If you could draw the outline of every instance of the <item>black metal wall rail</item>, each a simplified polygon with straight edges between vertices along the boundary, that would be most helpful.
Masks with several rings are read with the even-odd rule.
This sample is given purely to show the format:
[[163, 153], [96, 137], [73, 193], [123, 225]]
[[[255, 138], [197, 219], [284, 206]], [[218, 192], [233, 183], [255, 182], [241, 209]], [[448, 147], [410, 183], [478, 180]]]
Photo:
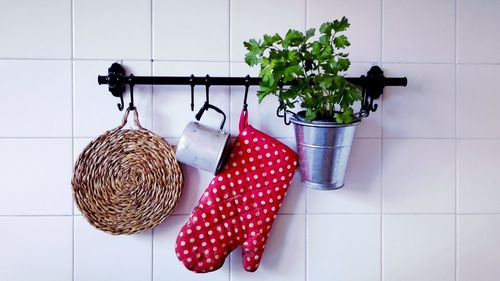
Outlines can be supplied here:
[[[133, 99], [133, 85], [186, 85], [191, 86], [191, 93], [192, 99], [191, 108], [193, 111], [193, 103], [194, 87], [201, 84], [207, 88], [207, 102], [208, 100], [208, 88], [211, 86], [235, 86], [239, 85], [248, 87], [254, 85], [259, 85], [261, 79], [257, 77], [212, 77], [208, 75], [203, 77], [189, 76], [136, 76], [132, 74], [127, 76], [123, 67], [117, 63], [113, 63], [108, 70], [108, 74], [104, 76], [98, 75], [98, 84], [107, 84], [112, 95], [121, 98], [121, 102], [118, 106], [121, 111], [123, 108], [123, 95], [125, 91], [125, 85], [129, 85], [131, 92], [131, 101], [130, 106], [134, 106]], [[361, 87], [363, 96], [361, 103], [360, 116], [364, 117], [368, 116], [370, 112], [376, 111], [377, 105], [372, 102], [383, 94], [384, 86], [407, 86], [407, 77], [385, 77], [382, 70], [377, 66], [372, 66], [368, 72], [360, 77], [345, 77], [348, 81]]]

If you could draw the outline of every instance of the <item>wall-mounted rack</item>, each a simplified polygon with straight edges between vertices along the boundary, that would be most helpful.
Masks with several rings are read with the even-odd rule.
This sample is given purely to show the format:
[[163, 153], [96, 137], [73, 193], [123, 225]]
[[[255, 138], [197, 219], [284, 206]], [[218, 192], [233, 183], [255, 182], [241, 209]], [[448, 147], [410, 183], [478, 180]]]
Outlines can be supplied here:
[[[132, 74], [127, 76], [123, 67], [118, 63], [113, 63], [108, 70], [108, 74], [104, 76], [98, 75], [98, 84], [107, 84], [112, 95], [121, 98], [121, 104], [118, 104], [119, 109], [123, 110], [123, 94], [125, 91], [125, 85], [129, 85], [131, 90], [131, 101], [130, 106], [133, 106], [133, 85], [187, 85], [191, 86], [191, 110], [193, 110], [193, 105], [194, 87], [197, 85], [202, 85], [206, 87], [207, 91], [207, 102], [208, 100], [208, 88], [211, 86], [217, 86], [221, 85], [230, 86], [234, 86], [239, 85], [248, 87], [252, 85], [259, 85], [261, 79], [257, 77], [212, 77], [208, 75], [203, 77], [189, 76], [136, 76]], [[345, 77], [348, 81], [361, 87], [362, 88], [363, 98], [361, 102], [360, 116], [365, 117], [369, 115], [369, 113], [377, 110], [377, 105], [372, 102], [383, 94], [384, 86], [407, 86], [407, 77], [385, 77], [380, 67], [376, 66], [372, 66], [366, 76], [354, 77]]]

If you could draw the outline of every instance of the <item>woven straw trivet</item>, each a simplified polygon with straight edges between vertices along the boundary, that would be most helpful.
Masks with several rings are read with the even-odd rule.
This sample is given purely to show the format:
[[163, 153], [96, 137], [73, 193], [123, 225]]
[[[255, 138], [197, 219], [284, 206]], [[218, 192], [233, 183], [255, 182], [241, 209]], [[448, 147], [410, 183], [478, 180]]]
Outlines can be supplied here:
[[[112, 234], [134, 234], [155, 227], [173, 212], [182, 192], [183, 180], [181, 169], [175, 158], [175, 148], [169, 144], [162, 138], [142, 127], [139, 122], [137, 110], [128, 108], [126, 112], [121, 125], [113, 130], [108, 131], [94, 140], [83, 150], [75, 164], [72, 182], [74, 198], [78, 207], [87, 220], [97, 228]], [[124, 129], [130, 111], [134, 111], [134, 121], [138, 129]]]

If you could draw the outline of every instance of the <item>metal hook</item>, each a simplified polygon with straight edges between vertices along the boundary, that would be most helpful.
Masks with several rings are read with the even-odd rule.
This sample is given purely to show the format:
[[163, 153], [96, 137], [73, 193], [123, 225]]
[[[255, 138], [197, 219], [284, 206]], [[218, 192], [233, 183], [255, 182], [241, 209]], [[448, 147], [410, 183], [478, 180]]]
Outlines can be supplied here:
[[129, 82], [130, 92], [130, 98], [129, 109], [135, 109], [134, 98], [134, 92], [133, 92], [135, 84], [133, 82], [134, 75], [132, 74], [131, 74], [129, 79], [130, 83]]
[[[129, 78], [130, 96], [130, 97], [129, 109], [135, 109], [134, 100], [134, 93], [133, 95], [134, 84], [132, 80], [133, 80], [134, 75], [132, 73]], [[121, 111], [124, 109], [124, 103], [123, 92], [120, 96], [120, 103], [117, 104], [118, 109]]]
[[194, 79], [195, 81], [195, 77], [192, 73], [189, 80], [191, 88], [191, 101], [190, 108], [191, 106], [191, 111], [194, 111], [194, 90], [195, 84]]
[[[284, 104], [280, 104], [278, 108], [277, 107], [276, 115], [281, 118], [283, 118], [284, 124], [286, 125], [290, 125], [291, 123], [291, 122], [287, 117], [287, 113], [286, 106]], [[283, 113], [279, 113], [282, 111], [283, 111]]]
[[121, 111], [124, 109], [124, 103], [123, 94], [120, 95], [120, 100], [121, 102], [117, 104], [117, 106], [120, 112]]
[[[205, 80], [206, 92], [206, 101], [205, 101], [208, 105], [209, 103], [209, 93], [210, 81], [210, 77], [207, 73]], [[208, 110], [207, 108], [206, 110]]]
[[[276, 115], [281, 118], [283, 118], [284, 124], [286, 125], [290, 125], [291, 123], [292, 122], [287, 119], [287, 112], [286, 105], [284, 102], [280, 101], [280, 104], [278, 108], [277, 107]], [[280, 82], [279, 85], [280, 90], [280, 94], [281, 94], [283, 87], [283, 83]], [[283, 113], [282, 114], [279, 112], [283, 111]]]
[[248, 106], [247, 101], [248, 93], [250, 85], [250, 75], [247, 75], [245, 78], [245, 90], [243, 106], [243, 110], [246, 111]]

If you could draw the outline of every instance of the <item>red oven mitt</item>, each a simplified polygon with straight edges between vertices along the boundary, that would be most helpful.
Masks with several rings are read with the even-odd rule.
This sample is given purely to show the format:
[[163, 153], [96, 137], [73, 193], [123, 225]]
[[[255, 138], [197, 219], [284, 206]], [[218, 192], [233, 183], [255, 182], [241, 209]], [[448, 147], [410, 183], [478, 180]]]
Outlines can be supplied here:
[[248, 112], [243, 110], [240, 119], [240, 132], [233, 147], [226, 166], [213, 179], [203, 194], [188, 221], [182, 228], [177, 238], [175, 250], [178, 258], [189, 270], [197, 272], [208, 272], [216, 270], [222, 266], [227, 255], [242, 244], [242, 261], [245, 271], [255, 271], [259, 265], [271, 227], [281, 206], [297, 166], [297, 156], [294, 151], [279, 141], [248, 125]]

